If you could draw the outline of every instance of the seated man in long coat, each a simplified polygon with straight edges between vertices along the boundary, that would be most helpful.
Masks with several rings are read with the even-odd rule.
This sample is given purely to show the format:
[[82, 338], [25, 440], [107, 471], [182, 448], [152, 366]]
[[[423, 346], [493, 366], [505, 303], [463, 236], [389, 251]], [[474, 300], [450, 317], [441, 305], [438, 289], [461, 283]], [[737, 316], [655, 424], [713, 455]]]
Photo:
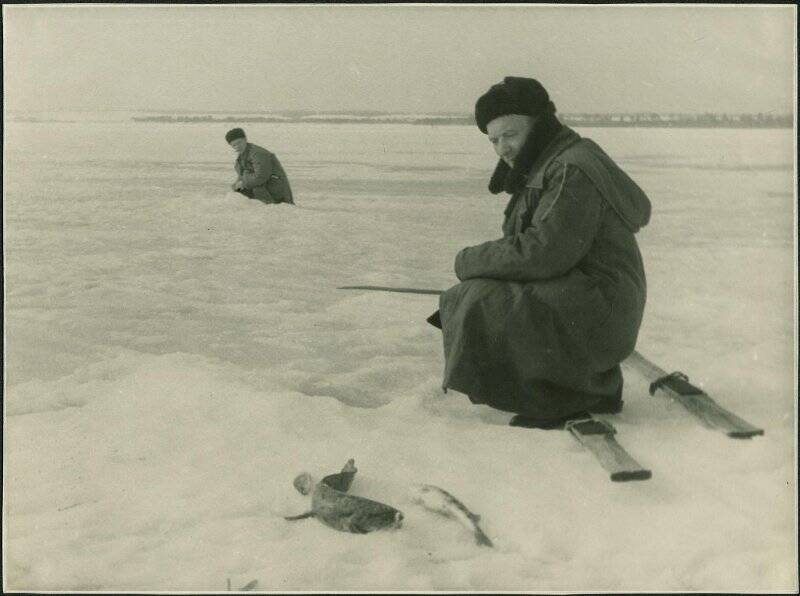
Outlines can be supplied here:
[[248, 141], [242, 128], [235, 128], [226, 133], [225, 139], [238, 155], [234, 165], [238, 178], [232, 185], [232, 190], [239, 192], [252, 199], [256, 199], [269, 204], [285, 202], [290, 204], [294, 204], [293, 196], [286, 173], [276, 155], [265, 149]]
[[634, 234], [649, 221], [651, 205], [644, 192], [597, 144], [560, 123], [545, 88], [534, 79], [507, 77], [476, 101], [475, 115], [478, 128], [488, 136], [500, 158], [489, 185], [491, 193], [510, 193], [502, 229], [504, 237], [460, 250], [455, 261], [455, 274], [461, 282], [440, 296], [440, 313], [446, 362], [443, 386], [466, 394], [471, 401], [518, 414], [511, 419], [511, 425], [551, 429], [587, 412], [618, 412], [622, 406], [622, 373], [619, 365], [634, 349], [646, 299], [646, 283], [642, 259]]

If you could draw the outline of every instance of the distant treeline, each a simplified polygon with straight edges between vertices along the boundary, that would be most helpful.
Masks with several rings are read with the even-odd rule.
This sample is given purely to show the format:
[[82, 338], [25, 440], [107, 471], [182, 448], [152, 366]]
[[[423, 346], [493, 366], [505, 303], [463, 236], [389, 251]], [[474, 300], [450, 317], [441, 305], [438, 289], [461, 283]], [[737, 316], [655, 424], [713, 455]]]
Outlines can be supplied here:
[[690, 114], [627, 113], [629, 114], [566, 114], [560, 117], [563, 122], [571, 126], [628, 126], [675, 127], [742, 127], [765, 128], [791, 128], [793, 124], [793, 116], [789, 114], [726, 114], [712, 113]]
[[[692, 114], [622, 113], [616, 114], [559, 114], [560, 121], [570, 126], [587, 127], [674, 127], [678, 128], [699, 127], [788, 128], [793, 127], [793, 116], [789, 114], [720, 114], [714, 113]], [[210, 115], [158, 115], [132, 117], [136, 122], [188, 123], [296, 123], [300, 122], [321, 123], [447, 125], [474, 125], [474, 119], [470, 116], [461, 116], [435, 115], [425, 116], [394, 114], [370, 115], [347, 115], [341, 114], [319, 115], [304, 115], [295, 113], [290, 115], [248, 115], [219, 117]]]

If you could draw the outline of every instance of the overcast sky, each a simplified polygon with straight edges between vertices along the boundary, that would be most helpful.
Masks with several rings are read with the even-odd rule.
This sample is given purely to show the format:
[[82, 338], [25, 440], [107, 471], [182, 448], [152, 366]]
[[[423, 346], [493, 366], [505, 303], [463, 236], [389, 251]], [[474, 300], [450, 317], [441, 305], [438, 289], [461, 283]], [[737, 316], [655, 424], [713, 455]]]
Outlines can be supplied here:
[[17, 5], [3, 7], [5, 100], [7, 109], [300, 110], [456, 111], [470, 113], [478, 96], [505, 75], [531, 76], [543, 82], [561, 112], [655, 111], [664, 112], [792, 112], [794, 103], [796, 9], [792, 6], [489, 6], [292, 5], [154, 6]]

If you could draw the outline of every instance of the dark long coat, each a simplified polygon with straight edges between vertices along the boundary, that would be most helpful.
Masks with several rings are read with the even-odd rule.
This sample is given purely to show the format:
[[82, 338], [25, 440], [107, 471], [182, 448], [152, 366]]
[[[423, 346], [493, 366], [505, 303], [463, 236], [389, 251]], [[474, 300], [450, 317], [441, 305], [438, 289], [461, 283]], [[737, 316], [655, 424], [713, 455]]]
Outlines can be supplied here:
[[504, 213], [503, 238], [463, 249], [456, 257], [455, 272], [461, 282], [439, 297], [446, 365], [443, 386], [467, 394], [473, 402], [537, 417], [557, 417], [583, 408], [587, 400], [620, 392], [622, 380], [618, 364], [633, 351], [645, 306], [646, 284], [642, 260], [634, 235], [650, 218], [650, 202], [642, 190], [594, 143], [564, 126], [535, 161], [526, 186], [512, 196]]
[[259, 146], [251, 143], [247, 143], [245, 150], [237, 156], [234, 167], [243, 185], [242, 193], [251, 198], [257, 199], [267, 203], [294, 203], [293, 197], [288, 179], [278, 159], [274, 154]]

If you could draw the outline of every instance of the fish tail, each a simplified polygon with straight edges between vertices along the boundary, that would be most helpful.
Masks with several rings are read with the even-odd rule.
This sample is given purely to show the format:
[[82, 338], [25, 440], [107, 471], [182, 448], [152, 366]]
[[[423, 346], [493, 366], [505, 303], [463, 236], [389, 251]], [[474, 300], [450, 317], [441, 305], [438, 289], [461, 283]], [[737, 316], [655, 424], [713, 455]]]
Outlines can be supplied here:
[[493, 543], [492, 542], [479, 527], [475, 527], [475, 535], [477, 544], [482, 546], [493, 547]]

